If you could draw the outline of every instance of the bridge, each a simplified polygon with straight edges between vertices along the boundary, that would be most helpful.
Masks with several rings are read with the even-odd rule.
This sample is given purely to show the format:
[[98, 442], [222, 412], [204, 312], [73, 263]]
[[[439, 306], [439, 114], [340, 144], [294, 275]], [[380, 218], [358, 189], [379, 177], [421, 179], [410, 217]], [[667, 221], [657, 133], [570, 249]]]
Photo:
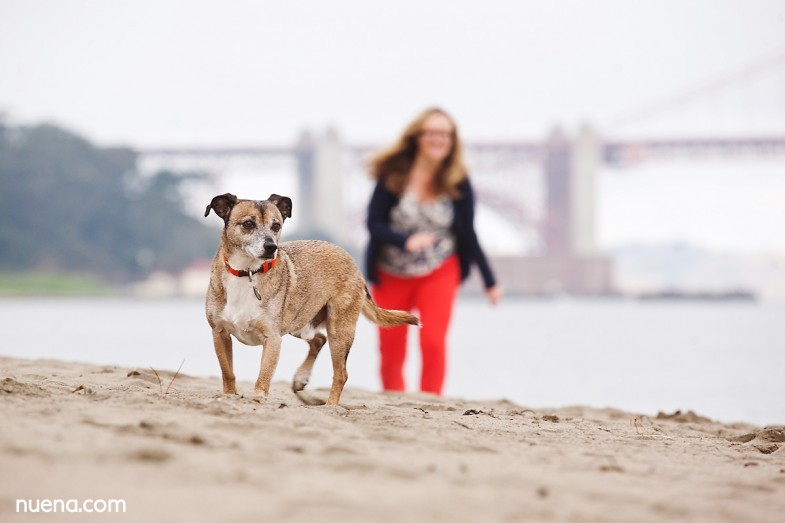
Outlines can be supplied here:
[[[540, 142], [502, 142], [468, 143], [466, 148], [479, 205], [491, 209], [514, 227], [526, 248], [525, 256], [494, 256], [494, 263], [510, 290], [528, 294], [563, 292], [578, 294], [606, 294], [613, 291], [611, 261], [597, 251], [595, 225], [595, 176], [602, 164], [621, 170], [647, 162], [677, 158], [740, 158], [785, 157], [785, 136], [718, 138], [603, 140], [587, 125], [570, 138], [556, 129]], [[376, 146], [343, 144], [336, 132], [329, 131], [315, 140], [308, 134], [292, 147], [180, 148], [149, 149], [142, 151], [140, 162], [143, 170], [151, 172], [163, 169], [206, 173], [209, 177], [193, 192], [197, 211], [214, 193], [232, 189], [231, 176], [275, 176], [276, 188], [284, 177], [297, 188], [297, 207], [306, 211], [297, 214], [297, 228], [303, 236], [327, 237], [359, 253], [367, 239], [364, 223], [365, 210], [372, 186], [364, 166]]]
[[[684, 138], [605, 138], [587, 124], [571, 134], [555, 128], [538, 141], [470, 142], [465, 145], [480, 206], [490, 209], [513, 227], [524, 250], [523, 256], [494, 256], [494, 263], [509, 290], [530, 294], [562, 292], [577, 294], [605, 294], [613, 292], [611, 261], [597, 250], [595, 219], [596, 176], [600, 168], [626, 169], [643, 163], [682, 158], [752, 158], [785, 157], [785, 134], [728, 137], [696, 136]], [[370, 155], [379, 148], [378, 144], [344, 144], [336, 130], [329, 130], [321, 134], [304, 133], [296, 143], [287, 147], [188, 147], [148, 149], [141, 152], [140, 168], [147, 173], [162, 170], [207, 172], [208, 180], [190, 194], [202, 206], [214, 193], [235, 189], [236, 180], [274, 180], [274, 188], [287, 182], [297, 195], [296, 228], [305, 236], [327, 237], [358, 253], [368, 240], [364, 225], [365, 209], [372, 187], [366, 168]], [[785, 61], [785, 53], [763, 63], [747, 67], [720, 79], [623, 116], [619, 121], [623, 126], [664, 113], [670, 113], [772, 70], [780, 72]]]

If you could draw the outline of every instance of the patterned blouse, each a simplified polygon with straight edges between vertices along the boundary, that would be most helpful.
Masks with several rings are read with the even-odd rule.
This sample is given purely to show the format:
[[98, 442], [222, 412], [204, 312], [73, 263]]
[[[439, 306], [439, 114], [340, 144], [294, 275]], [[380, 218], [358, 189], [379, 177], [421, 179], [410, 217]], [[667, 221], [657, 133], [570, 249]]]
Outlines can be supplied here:
[[420, 232], [428, 232], [436, 235], [436, 242], [431, 246], [417, 252], [409, 252], [394, 245], [387, 244], [382, 247], [379, 259], [379, 265], [382, 270], [395, 275], [409, 277], [426, 275], [436, 269], [450, 256], [456, 252], [456, 242], [452, 229], [454, 211], [452, 202], [448, 197], [443, 195], [432, 201], [420, 202], [411, 193], [404, 193], [397, 206], [393, 207], [390, 214], [390, 228], [399, 234], [409, 235]]

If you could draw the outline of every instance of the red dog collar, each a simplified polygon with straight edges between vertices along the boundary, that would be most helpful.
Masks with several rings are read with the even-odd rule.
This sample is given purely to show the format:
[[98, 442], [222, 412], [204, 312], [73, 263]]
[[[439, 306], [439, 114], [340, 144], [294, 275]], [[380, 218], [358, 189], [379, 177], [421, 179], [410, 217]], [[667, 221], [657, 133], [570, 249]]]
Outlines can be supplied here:
[[229, 263], [228, 259], [225, 255], [224, 260], [225, 266], [228, 272], [235, 276], [240, 277], [248, 277], [260, 272], [265, 273], [269, 271], [276, 265], [277, 261], [277, 257], [267, 261], [263, 263], [259, 269], [252, 271], [241, 270], [237, 270], [231, 267]]

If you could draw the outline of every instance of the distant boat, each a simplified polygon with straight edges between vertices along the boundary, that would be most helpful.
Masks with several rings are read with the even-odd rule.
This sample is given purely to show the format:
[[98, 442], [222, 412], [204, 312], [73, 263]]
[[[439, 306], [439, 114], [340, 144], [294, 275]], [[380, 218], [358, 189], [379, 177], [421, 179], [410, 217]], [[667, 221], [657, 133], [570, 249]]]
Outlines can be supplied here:
[[713, 301], [741, 301], [756, 302], [758, 298], [755, 292], [747, 290], [707, 291], [691, 291], [669, 290], [657, 291], [659, 292], [644, 293], [637, 295], [638, 299], [644, 301], [667, 300]]

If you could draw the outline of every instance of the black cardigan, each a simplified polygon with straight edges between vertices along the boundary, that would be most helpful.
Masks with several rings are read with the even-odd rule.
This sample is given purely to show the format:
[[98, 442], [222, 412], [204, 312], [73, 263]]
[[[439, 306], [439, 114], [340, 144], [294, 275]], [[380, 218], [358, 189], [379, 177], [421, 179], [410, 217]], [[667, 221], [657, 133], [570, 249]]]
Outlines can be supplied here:
[[[458, 199], [453, 200], [454, 216], [452, 230], [455, 235], [457, 246], [457, 253], [461, 270], [461, 282], [468, 277], [472, 261], [476, 263], [481, 273], [486, 288], [492, 288], [496, 282], [492, 271], [478, 240], [474, 227], [474, 194], [468, 177], [457, 186], [460, 195]], [[384, 182], [378, 182], [371, 198], [368, 209], [367, 225], [370, 235], [370, 239], [366, 253], [365, 269], [367, 280], [377, 284], [376, 269], [377, 256], [382, 244], [391, 244], [403, 249], [409, 235], [397, 233], [390, 228], [390, 212], [398, 203], [400, 198], [385, 188]]]

